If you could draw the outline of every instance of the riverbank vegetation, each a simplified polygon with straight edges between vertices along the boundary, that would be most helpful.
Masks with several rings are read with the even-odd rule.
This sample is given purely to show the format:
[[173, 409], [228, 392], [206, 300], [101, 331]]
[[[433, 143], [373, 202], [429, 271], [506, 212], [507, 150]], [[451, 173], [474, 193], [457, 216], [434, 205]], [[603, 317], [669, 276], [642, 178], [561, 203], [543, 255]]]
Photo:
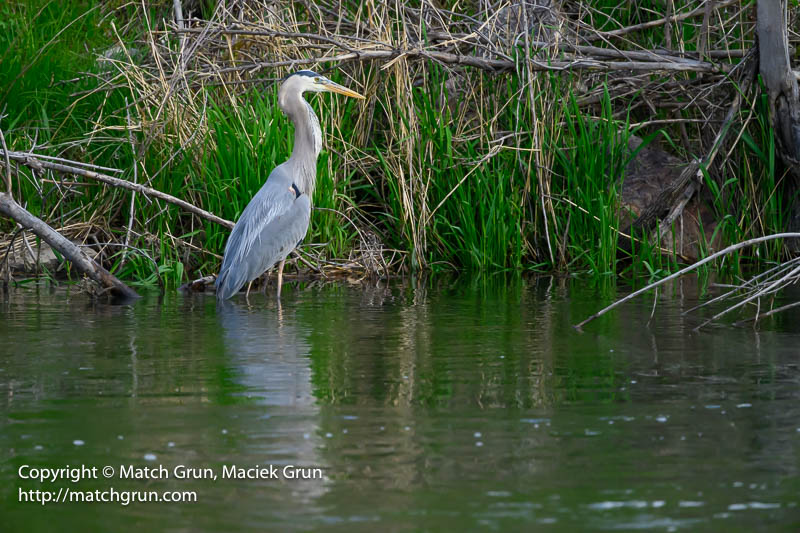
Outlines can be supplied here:
[[[798, 228], [798, 169], [780, 155], [788, 149], [775, 128], [775, 106], [758, 66], [755, 1], [527, 2], [453, 4], [324, 1], [315, 3], [168, 1], [142, 3], [29, 0], [0, 6], [0, 129], [11, 154], [6, 185], [18, 203], [87, 250], [114, 275], [133, 284], [159, 284], [166, 289], [217, 271], [229, 228], [161, 199], [96, 181], [84, 175], [41, 168], [33, 157], [88, 169], [154, 189], [233, 222], [270, 173], [291, 152], [291, 126], [276, 105], [276, 85], [287, 72], [310, 67], [368, 96], [363, 102], [322, 95], [309, 97], [325, 132], [310, 232], [295, 264], [300, 275], [345, 273], [382, 276], [420, 271], [556, 271], [600, 276], [661, 277], [735, 242]], [[733, 274], [786, 261], [796, 249], [789, 240], [770, 240], [726, 256], [716, 267]], [[0, 250], [7, 277], [16, 258], [42, 258], [36, 237], [1, 219]], [[798, 2], [788, 1], [789, 59], [798, 70]], [[54, 262], [32, 268], [55, 278], [59, 255]]]

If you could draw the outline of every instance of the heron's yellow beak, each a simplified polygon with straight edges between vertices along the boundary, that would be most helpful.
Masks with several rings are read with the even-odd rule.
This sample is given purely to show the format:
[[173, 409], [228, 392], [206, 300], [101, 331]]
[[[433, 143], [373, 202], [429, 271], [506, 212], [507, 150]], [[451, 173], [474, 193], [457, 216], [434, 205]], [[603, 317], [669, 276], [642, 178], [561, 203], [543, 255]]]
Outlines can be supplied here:
[[326, 79], [322, 82], [323, 84], [324, 90], [332, 92], [359, 99], [365, 99], [364, 96], [356, 92], [336, 83]]

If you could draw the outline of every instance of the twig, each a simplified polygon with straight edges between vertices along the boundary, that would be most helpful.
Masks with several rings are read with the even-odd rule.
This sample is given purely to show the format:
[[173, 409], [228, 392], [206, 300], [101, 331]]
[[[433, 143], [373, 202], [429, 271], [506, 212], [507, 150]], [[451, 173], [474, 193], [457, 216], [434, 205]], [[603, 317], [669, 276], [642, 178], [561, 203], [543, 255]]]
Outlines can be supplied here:
[[354, 223], [352, 219], [342, 212], [336, 209], [330, 208], [316, 207], [315, 205], [312, 210], [321, 211], [325, 211], [334, 213], [339, 215], [346, 219], [353, 227], [356, 231], [358, 233], [360, 242], [364, 243], [366, 240], [362, 232], [358, 226]]
[[72, 160], [28, 152], [8, 151], [8, 154], [12, 159], [21, 160], [20, 158], [32, 157], [38, 159], [42, 159], [79, 167], [83, 167], [94, 170], [99, 170], [107, 172], [119, 173], [123, 173], [123, 170], [115, 168], [96, 165], [79, 161]]
[[760, 302], [760, 297], [766, 294], [775, 292], [781, 288], [786, 281], [796, 277], [800, 271], [800, 267], [796, 267], [779, 279], [771, 283], [765, 287], [758, 290], [746, 298], [716, 314], [699, 325], [692, 331], [697, 331], [706, 325], [732, 311], [758, 298]]
[[719, 257], [726, 255], [739, 249], [771, 240], [789, 238], [800, 238], [800, 233], [780, 233], [756, 238], [748, 240], [732, 245], [672, 274], [658, 281], [648, 285], [618, 300], [579, 323], [572, 326], [579, 331], [582, 331], [583, 326], [611, 310], [643, 293], [655, 288], [671, 280], [679, 277], [698, 268], [703, 265], [708, 263]]
[[699, 186], [700, 179], [702, 175], [701, 171], [698, 168], [697, 175], [697, 180], [690, 181], [684, 191], [682, 196], [676, 205], [671, 210], [665, 219], [660, 222], [658, 234], [659, 236], [659, 243], [666, 234], [675, 220], [681, 215], [686, 205], [691, 199]]
[[[127, 248], [130, 244], [130, 239], [134, 217], [135, 201], [136, 192], [132, 191], [130, 200], [128, 224], [124, 244], [125, 248], [121, 262], [120, 267], [127, 261], [128, 253]], [[128, 127], [128, 134], [132, 157], [133, 169], [133, 182], [135, 185], [138, 181], [137, 158], [131, 126], [130, 111], [127, 105], [127, 97], [125, 97], [127, 123]], [[181, 6], [179, 0], [176, 1], [177, 6]]]
[[323, 277], [327, 277], [322, 269], [321, 269], [316, 265], [311, 264], [308, 260], [304, 258], [298, 249], [296, 249], [291, 252], [297, 257], [297, 259], [311, 269], [322, 275]]
[[[338, 40], [328, 37], [316, 34], [267, 30], [246, 30], [231, 28], [220, 28], [222, 29], [212, 30], [212, 33], [228, 35], [261, 36], [277, 37], [293, 39], [298, 39], [302, 38], [331, 44], [347, 51], [357, 53], [360, 51], [345, 44]], [[178, 33], [201, 33], [205, 29], [197, 28], [178, 29]], [[392, 47], [385, 45], [390, 49]]]
[[[701, 5], [689, 12], [678, 15], [673, 15], [652, 21], [650, 21], [606, 32], [598, 32], [594, 35], [585, 37], [587, 41], [592, 42], [609, 38], [622, 36], [627, 34], [633, 32], [663, 25], [672, 22], [676, 22], [691, 18], [705, 12], [705, 1]], [[715, 6], [717, 9], [725, 7], [739, 2], [741, 0], [729, 0], [721, 2]]]
[[718, 287], [731, 288], [733, 289], [682, 312], [681, 315], [686, 315], [701, 308], [725, 299], [738, 292], [746, 290], [747, 287], [756, 283], [760, 279], [765, 277], [767, 282], [772, 279], [772, 275], [775, 271], [782, 272], [784, 268], [800, 262], [800, 258], [795, 258], [783, 264], [778, 265], [767, 270], [745, 281], [742, 285], [737, 286], [714, 284]]
[[470, 171], [466, 173], [459, 181], [445, 196], [428, 215], [424, 223], [426, 225], [430, 223], [433, 217], [438, 210], [448, 199], [464, 182], [468, 177], [485, 163], [501, 151], [501, 146], [493, 146], [486, 155], [483, 156], [473, 167]]
[[739, 321], [734, 323], [735, 326], [741, 325], [747, 322], [756, 321], [784, 311], [795, 307], [800, 306], [800, 300], [792, 303], [776, 308], [764, 313], [762, 313], [757, 317], [751, 317]]
[[658, 290], [657, 287], [654, 291], [653, 303], [649, 317], [647, 323], [648, 328], [650, 324], [654, 316], [654, 315], [656, 308], [658, 297]]
[[13, 244], [17, 236], [25, 229], [17, 223], [17, 228], [10, 238], [3, 258], [0, 262], [5, 268], [4, 285], [7, 287], [10, 281], [11, 276], [10, 269], [9, 254], [14, 248]]
[[[174, 20], [179, 31], [184, 30], [185, 24], [181, 1], [182, 0], [173, 0]], [[178, 57], [176, 74], [182, 74], [184, 69], [184, 58], [186, 51], [186, 40], [187, 36], [181, 33], [180, 37]], [[127, 101], [126, 106], [127, 108]]]

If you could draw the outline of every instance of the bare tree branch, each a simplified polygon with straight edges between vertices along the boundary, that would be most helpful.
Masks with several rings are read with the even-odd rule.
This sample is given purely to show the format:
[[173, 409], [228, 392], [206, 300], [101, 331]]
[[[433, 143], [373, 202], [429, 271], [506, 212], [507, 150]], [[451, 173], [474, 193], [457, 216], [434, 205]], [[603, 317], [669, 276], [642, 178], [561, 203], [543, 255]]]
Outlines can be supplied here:
[[123, 188], [140, 193], [146, 196], [151, 196], [180, 207], [185, 210], [205, 219], [231, 229], [235, 226], [233, 222], [223, 219], [207, 211], [197, 207], [185, 201], [155, 189], [146, 186], [92, 171], [67, 165], [40, 160], [30, 156], [20, 156], [12, 152], [3, 152], [11, 158], [17, 160], [29, 167], [36, 169], [46, 168], [52, 170], [81, 176], [117, 187]]

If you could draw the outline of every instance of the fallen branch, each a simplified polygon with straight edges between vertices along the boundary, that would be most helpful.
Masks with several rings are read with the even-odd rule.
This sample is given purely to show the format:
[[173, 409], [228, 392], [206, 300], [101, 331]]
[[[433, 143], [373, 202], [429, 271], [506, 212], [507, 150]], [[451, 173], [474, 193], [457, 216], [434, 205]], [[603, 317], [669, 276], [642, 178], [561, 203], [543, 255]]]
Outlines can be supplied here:
[[644, 287], [634, 292], [604, 308], [581, 322], [572, 326], [579, 331], [582, 331], [583, 326], [611, 310], [643, 293], [655, 288], [671, 280], [684, 275], [720, 257], [749, 246], [772, 240], [786, 238], [800, 238], [800, 233], [780, 233], [747, 240], [730, 246], [703, 259], [660, 280]]
[[141, 194], [154, 197], [177, 206], [200, 217], [230, 229], [234, 226], [233, 222], [221, 218], [209, 212], [195, 206], [183, 200], [149, 187], [89, 170], [63, 164], [44, 161], [29, 155], [23, 155], [12, 152], [4, 152], [12, 159], [19, 161], [24, 165], [37, 170], [46, 169], [81, 176], [114, 186], [141, 193]]
[[[215, 77], [232, 72], [247, 72], [251, 74], [261, 69], [271, 69], [277, 67], [290, 67], [295, 68], [305, 65], [314, 65], [324, 63], [341, 63], [349, 61], [395, 60], [399, 58], [417, 59], [424, 58], [445, 64], [470, 66], [493, 72], [514, 71], [518, 68], [518, 64], [511, 60], [487, 58], [421, 49], [395, 49], [391, 50], [367, 50], [330, 56], [268, 62], [254, 62], [238, 65], [234, 67], [219, 68], [212, 71], [199, 71], [200, 75]], [[628, 70], [633, 71], [663, 71], [686, 72], [725, 73], [731, 70], [732, 65], [690, 60], [675, 62], [667, 60], [657, 61], [604, 61], [587, 58], [579, 58], [569, 61], [529, 60], [532, 71], [570, 71], [575, 70], [608, 71]]]
[[39, 154], [9, 150], [7, 155], [11, 158], [19, 161], [29, 157], [51, 161], [79, 167], [83, 167], [94, 170], [98, 170], [113, 173], [122, 174], [123, 170], [115, 168], [96, 165], [73, 160]]
[[[705, 14], [706, 4], [709, 0], [707, 0], [691, 11], [681, 14], [668, 16], [663, 18], [634, 25], [606, 32], [598, 32], [594, 35], [588, 36], [585, 39], [590, 42], [616, 37], [620, 37], [629, 33], [659, 26], [670, 23], [685, 20], [697, 16]], [[715, 10], [725, 7], [738, 3], [741, 0], [727, 0], [714, 5]]]
[[[621, 50], [614, 48], [603, 48], [594, 46], [580, 45], [565, 41], [554, 42], [540, 41], [531, 41], [530, 45], [539, 49], [549, 49], [555, 47], [560, 51], [577, 53], [594, 58], [601, 57], [620, 59], [651, 61], [670, 61], [675, 62], [700, 61], [697, 52], [681, 50]], [[478, 44], [467, 39], [476, 38], [477, 34], [463, 34], [430, 31], [427, 35], [430, 40], [437, 41], [456, 42], [466, 44]], [[709, 58], [726, 59], [741, 58], [746, 55], [747, 50], [741, 49], [733, 49], [729, 50], [714, 50], [706, 51], [703, 55]]]
[[697, 331], [706, 325], [728, 313], [746, 304], [767, 294], [775, 293], [781, 288], [793, 281], [796, 281], [799, 273], [800, 275], [800, 267], [794, 267], [791, 271], [784, 275], [779, 279], [763, 287], [753, 291], [751, 295], [747, 297], [735, 304], [716, 314], [699, 325], [692, 331]]
[[778, 275], [787, 268], [791, 268], [800, 261], [800, 258], [795, 258], [776, 266], [758, 274], [747, 280], [740, 286], [733, 286], [732, 290], [697, 305], [681, 313], [682, 317], [698, 309], [726, 299], [740, 292], [748, 290], [757, 290], [759, 280], [765, 279], [761, 283], [773, 281]]
[[0, 213], [14, 220], [24, 227], [31, 230], [67, 259], [74, 264], [76, 268], [116, 296], [127, 298], [139, 298], [138, 294], [106, 270], [84, 254], [79, 247], [60, 234], [40, 219], [33, 215], [18, 204], [7, 193], [0, 193]]

